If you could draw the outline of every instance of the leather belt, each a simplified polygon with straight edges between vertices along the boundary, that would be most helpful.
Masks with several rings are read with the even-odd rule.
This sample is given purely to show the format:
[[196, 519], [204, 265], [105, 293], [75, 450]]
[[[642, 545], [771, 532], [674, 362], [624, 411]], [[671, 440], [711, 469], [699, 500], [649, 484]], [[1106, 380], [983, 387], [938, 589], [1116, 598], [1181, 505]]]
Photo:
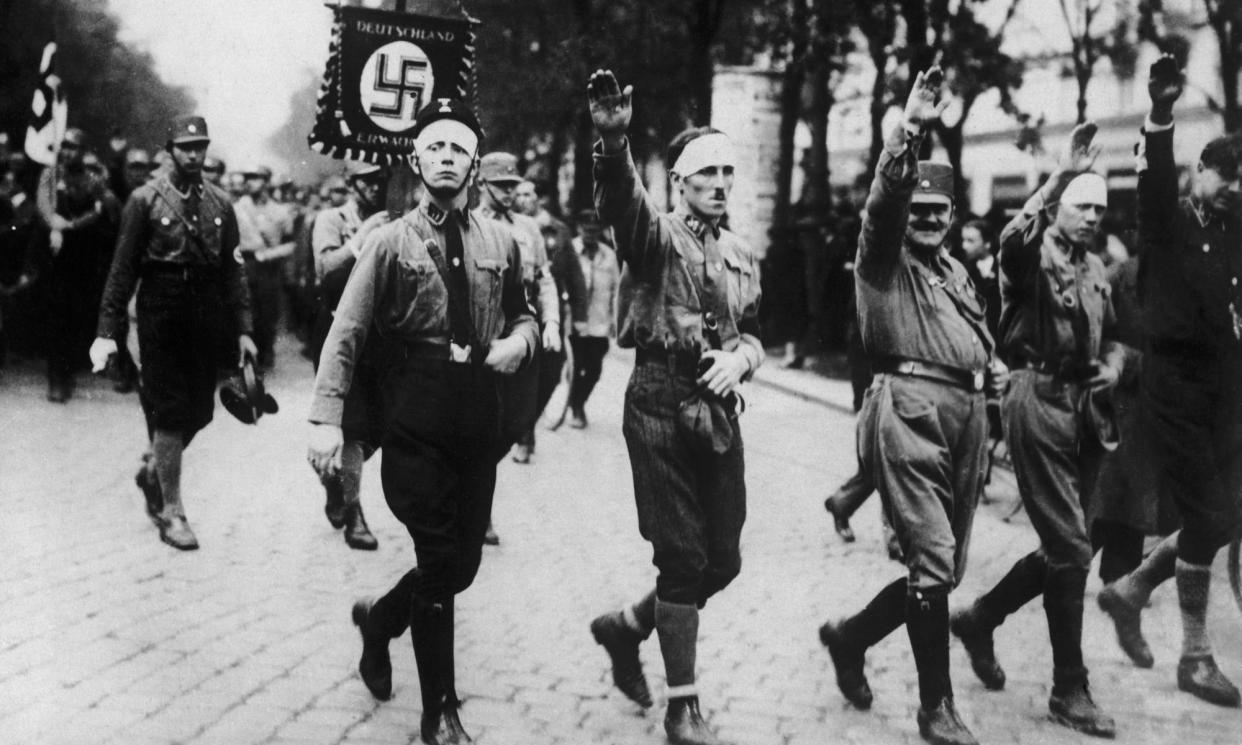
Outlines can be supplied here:
[[448, 343], [440, 342], [417, 341], [415, 342], [407, 342], [402, 345], [404, 359], [416, 359], [440, 361], [449, 364], [468, 365], [470, 361], [462, 362], [452, 361]]
[[660, 347], [636, 348], [636, 365], [655, 365], [666, 367], [671, 375], [694, 378], [698, 377], [698, 366], [702, 356], [697, 351], [671, 350]]
[[1026, 369], [1049, 375], [1064, 381], [1075, 382], [1085, 380], [1093, 376], [1094, 370], [1072, 359], [1048, 360], [1025, 356], [1015, 358], [1010, 369]]
[[213, 280], [219, 278], [219, 270], [215, 267], [204, 265], [163, 261], [156, 262], [152, 261], [142, 265], [140, 274], [144, 277], [159, 277], [176, 278], [186, 281], [204, 281]]
[[983, 370], [966, 370], [920, 360], [896, 358], [883, 358], [872, 364], [875, 373], [887, 373], [930, 380], [954, 386], [972, 392], [981, 392], [984, 388], [985, 376]]

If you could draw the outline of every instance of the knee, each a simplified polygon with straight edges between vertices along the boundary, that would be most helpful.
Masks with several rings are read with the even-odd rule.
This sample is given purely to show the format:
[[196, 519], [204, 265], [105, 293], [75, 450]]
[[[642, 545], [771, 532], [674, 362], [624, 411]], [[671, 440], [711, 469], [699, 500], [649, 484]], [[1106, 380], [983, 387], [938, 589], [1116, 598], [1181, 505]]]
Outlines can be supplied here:
[[740, 555], [726, 561], [709, 565], [704, 574], [697, 603], [701, 609], [710, 597], [724, 589], [739, 575], [741, 567]]
[[656, 563], [659, 570], [657, 581], [657, 596], [661, 601], [686, 605], [699, 605], [704, 598], [703, 594], [706, 580], [706, 561], [698, 554], [676, 554], [671, 556], [661, 552], [657, 557]]

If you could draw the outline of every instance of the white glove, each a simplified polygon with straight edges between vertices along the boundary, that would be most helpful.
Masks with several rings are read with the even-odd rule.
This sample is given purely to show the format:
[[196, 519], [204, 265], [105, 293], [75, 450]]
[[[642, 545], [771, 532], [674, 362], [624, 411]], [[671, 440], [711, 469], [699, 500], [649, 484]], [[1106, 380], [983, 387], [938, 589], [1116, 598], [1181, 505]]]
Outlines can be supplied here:
[[108, 364], [109, 358], [118, 353], [116, 340], [99, 337], [95, 339], [90, 348], [89, 353], [92, 364], [92, 372], [97, 373], [102, 372]]

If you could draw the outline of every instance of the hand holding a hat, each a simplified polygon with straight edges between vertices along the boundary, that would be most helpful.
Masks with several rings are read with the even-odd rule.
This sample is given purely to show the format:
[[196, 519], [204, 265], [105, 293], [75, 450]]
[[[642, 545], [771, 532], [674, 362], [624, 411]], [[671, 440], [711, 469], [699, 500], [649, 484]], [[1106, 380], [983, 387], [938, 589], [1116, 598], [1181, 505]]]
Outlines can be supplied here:
[[948, 100], [939, 101], [944, 77], [938, 58], [928, 70], [917, 74], [911, 87], [904, 111], [904, 118], [907, 125], [922, 128], [938, 120], [948, 104]]
[[247, 358], [254, 360], [259, 356], [257, 347], [249, 335], [243, 334], [238, 337], [239, 360], [238, 367], [243, 366]]
[[1117, 368], [1105, 361], [1099, 361], [1093, 365], [1095, 371], [1093, 375], [1085, 380], [1084, 384], [1088, 389], [1093, 391], [1106, 389], [1115, 386], [1119, 380], [1120, 376], [1120, 372]]
[[587, 88], [589, 107], [593, 123], [603, 139], [606, 150], [619, 150], [632, 117], [632, 101], [633, 85], [628, 85], [622, 90], [611, 70], [597, 69], [590, 77]]
[[311, 466], [321, 477], [333, 475], [339, 472], [342, 466], [343, 433], [340, 426], [326, 423], [314, 423], [311, 427], [307, 458]]

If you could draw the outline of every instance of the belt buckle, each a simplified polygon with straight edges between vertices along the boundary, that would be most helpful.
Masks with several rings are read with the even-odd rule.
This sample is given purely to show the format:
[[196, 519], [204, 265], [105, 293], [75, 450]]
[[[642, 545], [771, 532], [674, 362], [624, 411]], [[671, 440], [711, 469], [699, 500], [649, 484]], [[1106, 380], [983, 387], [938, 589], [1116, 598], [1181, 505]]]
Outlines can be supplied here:
[[915, 363], [910, 360], [903, 360], [897, 364], [895, 369], [897, 373], [904, 375], [913, 375], [915, 371]]
[[983, 370], [973, 370], [972, 387], [975, 392], [984, 390], [985, 375]]

